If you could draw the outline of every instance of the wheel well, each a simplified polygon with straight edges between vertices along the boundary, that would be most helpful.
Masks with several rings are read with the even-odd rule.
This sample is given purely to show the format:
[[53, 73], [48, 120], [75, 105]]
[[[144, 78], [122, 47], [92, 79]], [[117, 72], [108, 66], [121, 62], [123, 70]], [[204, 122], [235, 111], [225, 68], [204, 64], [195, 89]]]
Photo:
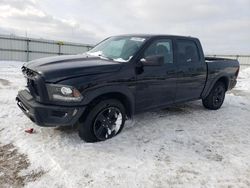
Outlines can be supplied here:
[[82, 115], [79, 120], [81, 122], [83, 121], [93, 106], [94, 106], [101, 101], [105, 99], [115, 99], [119, 101], [124, 105], [126, 113], [126, 114], [130, 119], [132, 116], [133, 111], [132, 109], [132, 105], [129, 99], [123, 94], [116, 92], [111, 92], [113, 93], [109, 93], [103, 94], [95, 98], [89, 103], [87, 108]]
[[220, 77], [222, 78], [218, 79], [216, 83], [219, 82], [225, 83], [224, 84], [227, 92], [228, 89], [229, 81], [230, 80], [226, 77]]

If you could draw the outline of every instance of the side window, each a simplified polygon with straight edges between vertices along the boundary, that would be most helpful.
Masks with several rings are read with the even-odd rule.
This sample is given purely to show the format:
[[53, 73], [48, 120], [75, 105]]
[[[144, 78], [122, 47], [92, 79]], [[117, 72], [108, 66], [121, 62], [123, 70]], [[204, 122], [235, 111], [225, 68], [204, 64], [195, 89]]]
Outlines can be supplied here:
[[197, 46], [195, 42], [190, 40], [177, 40], [177, 56], [178, 62], [183, 64], [188, 63], [199, 63], [200, 58]]
[[159, 39], [161, 40], [157, 40], [152, 43], [151, 44], [144, 52], [144, 56], [143, 57], [145, 58], [154, 56], [159, 55], [164, 57], [164, 63], [173, 63], [173, 56], [172, 41], [169, 39]]

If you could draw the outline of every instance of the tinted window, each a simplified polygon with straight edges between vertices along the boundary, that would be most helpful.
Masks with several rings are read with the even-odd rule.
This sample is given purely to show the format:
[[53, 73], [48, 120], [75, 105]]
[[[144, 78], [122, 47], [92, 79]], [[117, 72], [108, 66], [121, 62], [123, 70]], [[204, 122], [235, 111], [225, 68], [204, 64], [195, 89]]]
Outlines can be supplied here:
[[178, 62], [183, 63], [198, 63], [200, 59], [198, 49], [195, 42], [190, 40], [177, 40], [177, 50]]
[[172, 41], [169, 39], [160, 39], [162, 40], [157, 40], [152, 43], [145, 51], [144, 54], [144, 58], [150, 57], [152, 56], [159, 55], [164, 57], [164, 63], [173, 63], [173, 58]]

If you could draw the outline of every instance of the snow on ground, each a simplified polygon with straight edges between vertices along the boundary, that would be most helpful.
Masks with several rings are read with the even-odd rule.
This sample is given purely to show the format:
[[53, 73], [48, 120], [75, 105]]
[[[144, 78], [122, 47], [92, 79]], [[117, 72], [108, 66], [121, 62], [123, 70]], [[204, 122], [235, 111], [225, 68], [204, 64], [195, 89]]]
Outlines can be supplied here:
[[[250, 68], [242, 68], [240, 73], [237, 87], [226, 96], [225, 103], [219, 111], [210, 111], [203, 108], [200, 100], [162, 110], [138, 115], [133, 122], [128, 122], [120, 135], [108, 141], [93, 144], [83, 142], [78, 136], [75, 130], [68, 128], [40, 128], [33, 123], [16, 107], [15, 98], [17, 92], [24, 84], [24, 79], [20, 70], [22, 63], [18, 62], [0, 62], [0, 144], [13, 144], [22, 153], [28, 156], [31, 165], [26, 169], [19, 172], [19, 176], [42, 170], [44, 175], [33, 181], [26, 182], [25, 187], [136, 187], [250, 187]], [[28, 134], [23, 131], [31, 127], [35, 128], [35, 134]], [[0, 178], [5, 173], [0, 173]]]
[[244, 92], [249, 93], [250, 89], [250, 67], [243, 67], [238, 77], [238, 83], [236, 88], [235, 89], [235, 90], [244, 91], [242, 92], [246, 91]]

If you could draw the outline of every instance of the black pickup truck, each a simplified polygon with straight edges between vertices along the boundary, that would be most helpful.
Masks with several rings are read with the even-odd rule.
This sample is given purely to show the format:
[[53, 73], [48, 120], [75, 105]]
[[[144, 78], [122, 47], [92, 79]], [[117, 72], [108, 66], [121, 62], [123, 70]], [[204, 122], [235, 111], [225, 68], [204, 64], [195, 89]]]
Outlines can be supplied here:
[[204, 57], [203, 51], [200, 43], [197, 38], [179, 36], [161, 35], [123, 35], [108, 38], [98, 44], [92, 49], [86, 53], [79, 55], [59, 56], [40, 59], [25, 63], [22, 68], [22, 72], [27, 79], [27, 88], [19, 92], [16, 98], [17, 104], [22, 110], [32, 121], [41, 126], [61, 126], [78, 125], [79, 135], [81, 138], [88, 142], [102, 141], [111, 138], [119, 133], [122, 129], [127, 118], [131, 118], [134, 114], [151, 110], [163, 108], [177, 103], [202, 99], [204, 107], [213, 110], [219, 109], [223, 103], [226, 91], [230, 90], [236, 85], [236, 81], [239, 71], [239, 64], [237, 60]]

